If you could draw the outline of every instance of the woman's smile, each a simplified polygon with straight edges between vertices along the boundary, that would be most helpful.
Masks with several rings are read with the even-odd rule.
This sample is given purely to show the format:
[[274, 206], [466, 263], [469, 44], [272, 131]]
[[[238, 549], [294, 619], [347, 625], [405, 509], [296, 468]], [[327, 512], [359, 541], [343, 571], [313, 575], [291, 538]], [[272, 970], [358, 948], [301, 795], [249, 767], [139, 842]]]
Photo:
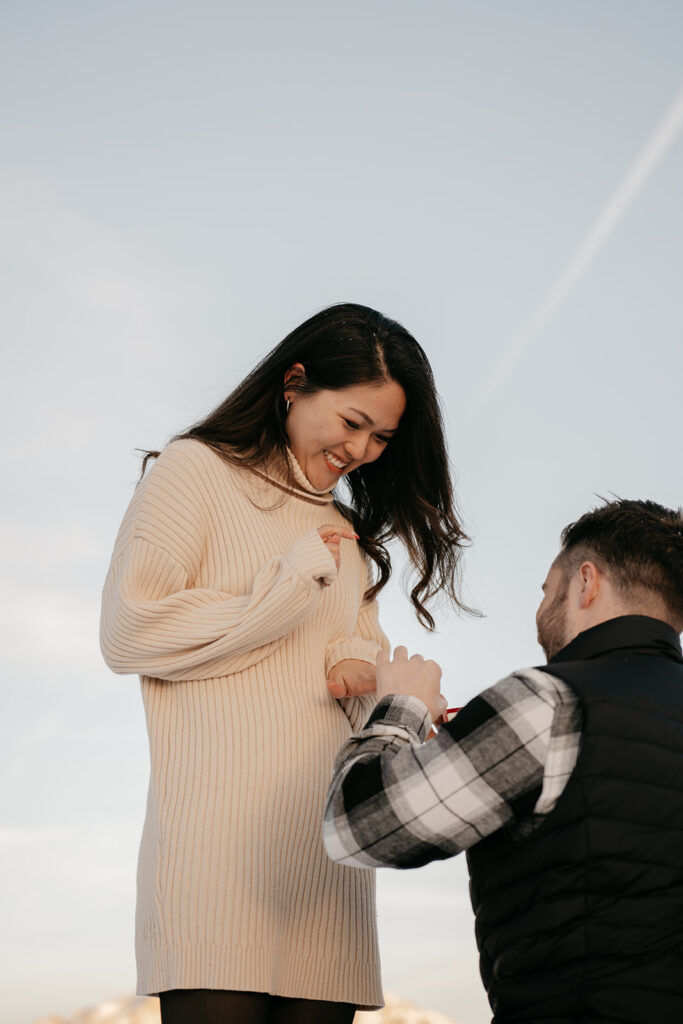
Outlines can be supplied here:
[[344, 461], [327, 449], [323, 449], [323, 456], [328, 467], [337, 474], [339, 475], [343, 474], [349, 464], [349, 461]]
[[[287, 412], [287, 434], [290, 447], [302, 470], [314, 488], [329, 489], [346, 473], [380, 457], [397, 430], [406, 405], [406, 397], [402, 386], [392, 379], [378, 384], [359, 384], [340, 389], [322, 389], [311, 394], [303, 394], [285, 389], [285, 399], [290, 403]], [[294, 365], [288, 373], [303, 372], [303, 366]], [[327, 447], [327, 441], [332, 441], [335, 447]]]

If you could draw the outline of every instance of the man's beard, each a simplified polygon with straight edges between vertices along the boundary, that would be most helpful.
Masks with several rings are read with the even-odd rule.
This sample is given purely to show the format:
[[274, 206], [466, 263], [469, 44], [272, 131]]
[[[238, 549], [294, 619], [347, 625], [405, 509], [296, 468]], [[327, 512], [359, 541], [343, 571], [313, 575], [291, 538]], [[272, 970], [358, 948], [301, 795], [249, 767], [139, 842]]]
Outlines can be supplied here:
[[545, 609], [537, 621], [538, 641], [544, 652], [548, 661], [568, 643], [566, 616], [569, 581], [568, 576], [562, 583], [551, 604]]

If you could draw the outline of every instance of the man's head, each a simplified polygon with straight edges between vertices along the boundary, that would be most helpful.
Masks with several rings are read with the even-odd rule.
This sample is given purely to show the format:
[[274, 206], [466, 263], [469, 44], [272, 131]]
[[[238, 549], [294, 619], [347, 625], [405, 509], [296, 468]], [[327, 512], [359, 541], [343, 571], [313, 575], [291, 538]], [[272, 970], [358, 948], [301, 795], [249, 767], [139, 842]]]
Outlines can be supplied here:
[[629, 614], [647, 615], [665, 621], [679, 632], [683, 632], [683, 509], [672, 510], [653, 502], [616, 499], [586, 514], [563, 530], [561, 551], [553, 563], [543, 586], [544, 596], [536, 616], [539, 643], [549, 659], [581, 632], [611, 618]]

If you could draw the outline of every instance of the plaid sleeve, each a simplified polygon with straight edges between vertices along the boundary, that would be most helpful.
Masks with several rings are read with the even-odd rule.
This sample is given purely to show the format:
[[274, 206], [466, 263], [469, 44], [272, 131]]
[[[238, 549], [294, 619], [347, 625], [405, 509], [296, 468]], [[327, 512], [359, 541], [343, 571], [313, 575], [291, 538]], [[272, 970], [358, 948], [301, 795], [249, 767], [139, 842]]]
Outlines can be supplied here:
[[[347, 741], [338, 754], [324, 812], [323, 837], [328, 855], [335, 861], [358, 867], [416, 867], [457, 854], [498, 829], [552, 809], [573, 768], [578, 751], [579, 728], [577, 702], [568, 686], [543, 671], [526, 670], [510, 675], [475, 698], [427, 744], [424, 740], [432, 721], [426, 708], [416, 697], [390, 696], [380, 701], [363, 730]], [[552, 768], [552, 781], [545, 780], [546, 763]]]

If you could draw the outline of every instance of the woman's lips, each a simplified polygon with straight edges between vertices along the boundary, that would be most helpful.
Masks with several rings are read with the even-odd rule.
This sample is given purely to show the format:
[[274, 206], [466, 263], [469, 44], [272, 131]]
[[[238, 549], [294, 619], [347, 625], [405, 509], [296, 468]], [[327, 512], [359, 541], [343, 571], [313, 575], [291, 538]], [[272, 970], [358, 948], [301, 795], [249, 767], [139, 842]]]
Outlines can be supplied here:
[[[327, 466], [330, 470], [338, 475], [342, 475], [345, 471], [349, 463], [345, 463], [342, 467], [336, 465], [330, 461], [329, 456], [333, 453], [328, 453], [323, 449], [323, 456]], [[342, 460], [337, 460], [340, 462]]]

